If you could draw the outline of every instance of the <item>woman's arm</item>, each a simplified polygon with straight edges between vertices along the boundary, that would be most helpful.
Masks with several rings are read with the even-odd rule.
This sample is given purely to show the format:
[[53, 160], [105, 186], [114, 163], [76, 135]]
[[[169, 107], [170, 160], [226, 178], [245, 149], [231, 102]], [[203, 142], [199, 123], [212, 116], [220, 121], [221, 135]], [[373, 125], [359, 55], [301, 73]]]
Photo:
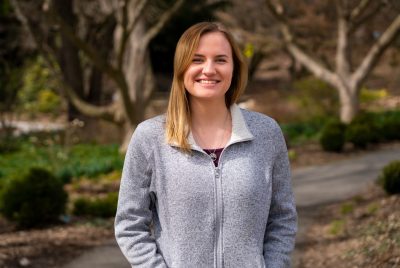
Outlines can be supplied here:
[[139, 124], [133, 135], [126, 154], [122, 175], [118, 203], [118, 207], [115, 222], [115, 235], [122, 252], [133, 267], [143, 267], [156, 268], [167, 267], [162, 256], [159, 253], [154, 239], [151, 235], [150, 228], [150, 224], [152, 220], [152, 213], [150, 209], [150, 196], [149, 191], [151, 180], [151, 169], [149, 161], [149, 154], [150, 150], [146, 150], [146, 145], [148, 148], [152, 145], [146, 141], [146, 135]]
[[268, 221], [264, 238], [264, 255], [266, 266], [267, 268], [274, 267], [278, 268], [286, 267], [290, 267], [290, 254], [294, 247], [295, 237], [297, 230], [297, 216], [291, 184], [290, 166], [285, 142], [281, 131], [279, 127], [277, 127], [277, 133], [275, 137], [277, 149], [278, 153], [274, 162], [272, 180], [272, 198]]

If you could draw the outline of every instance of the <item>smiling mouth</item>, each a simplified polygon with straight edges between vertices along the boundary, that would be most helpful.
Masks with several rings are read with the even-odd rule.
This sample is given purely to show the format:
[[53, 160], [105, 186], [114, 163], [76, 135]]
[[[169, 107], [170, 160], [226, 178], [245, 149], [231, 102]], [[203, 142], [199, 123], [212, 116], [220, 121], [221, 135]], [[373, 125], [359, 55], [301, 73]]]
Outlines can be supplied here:
[[210, 80], [200, 79], [195, 81], [201, 84], [216, 84], [220, 82], [219, 80]]

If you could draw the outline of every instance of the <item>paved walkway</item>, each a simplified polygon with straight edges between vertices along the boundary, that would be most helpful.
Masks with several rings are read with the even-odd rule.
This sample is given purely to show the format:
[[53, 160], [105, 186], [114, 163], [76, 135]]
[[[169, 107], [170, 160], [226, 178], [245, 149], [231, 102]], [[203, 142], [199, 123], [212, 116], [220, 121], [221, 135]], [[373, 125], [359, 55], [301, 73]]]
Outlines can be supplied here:
[[[297, 247], [305, 242], [305, 234], [308, 226], [312, 223], [313, 219], [316, 215], [316, 208], [322, 205], [340, 201], [350, 197], [360, 192], [365, 187], [376, 179], [382, 167], [391, 161], [396, 160], [400, 160], [400, 148], [395, 148], [369, 153], [363, 156], [324, 165], [313, 167], [308, 167], [294, 170], [293, 175], [293, 187], [299, 214], [299, 232], [297, 238]], [[89, 268], [93, 267], [100, 268], [129, 268], [129, 265], [116, 245], [115, 241], [110, 241], [108, 244], [94, 249], [83, 254], [82, 256], [62, 268]], [[297, 267], [298, 257], [298, 250], [293, 253], [293, 267]]]

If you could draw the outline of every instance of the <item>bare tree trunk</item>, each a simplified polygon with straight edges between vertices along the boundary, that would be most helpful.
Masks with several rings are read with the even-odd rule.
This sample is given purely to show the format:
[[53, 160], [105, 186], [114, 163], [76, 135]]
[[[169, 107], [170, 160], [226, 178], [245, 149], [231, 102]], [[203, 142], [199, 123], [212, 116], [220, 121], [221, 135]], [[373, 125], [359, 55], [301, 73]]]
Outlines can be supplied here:
[[119, 149], [120, 152], [123, 153], [127, 151], [129, 143], [132, 137], [132, 135], [137, 126], [137, 124], [131, 124], [127, 122], [122, 127], [122, 134], [123, 132], [122, 142]]
[[[61, 32], [61, 47], [57, 55], [63, 78], [63, 79], [79, 97], [84, 98], [84, 90], [82, 70], [78, 53], [79, 53], [79, 49], [63, 34]], [[73, 12], [73, 1], [65, 0], [54, 0], [54, 4], [55, 8], [59, 13], [63, 20], [65, 20], [73, 30], [76, 26], [76, 18]], [[76, 118], [80, 118], [83, 116], [76, 107], [68, 100], [68, 120], [72, 120]]]
[[340, 120], [345, 123], [350, 123], [351, 121], [359, 111], [359, 101], [358, 92], [353, 88], [348, 87], [350, 86], [344, 85], [339, 85], [338, 88], [340, 104]]

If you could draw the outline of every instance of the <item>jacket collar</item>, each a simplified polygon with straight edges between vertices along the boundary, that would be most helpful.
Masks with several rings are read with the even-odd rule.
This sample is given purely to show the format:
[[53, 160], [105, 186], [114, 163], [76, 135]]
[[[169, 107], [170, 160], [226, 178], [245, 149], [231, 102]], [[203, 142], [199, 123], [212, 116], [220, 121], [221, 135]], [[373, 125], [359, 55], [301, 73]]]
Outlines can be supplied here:
[[[227, 147], [232, 144], [236, 143], [250, 140], [254, 139], [254, 137], [251, 132], [250, 132], [243, 116], [242, 112], [240, 108], [237, 104], [233, 104], [230, 108], [231, 115], [232, 119], [232, 131], [230, 139], [226, 145], [225, 147]], [[194, 139], [191, 131], [190, 130], [188, 138], [188, 142], [190, 146], [193, 150], [202, 151], [203, 151], [201, 147], [197, 145]]]

